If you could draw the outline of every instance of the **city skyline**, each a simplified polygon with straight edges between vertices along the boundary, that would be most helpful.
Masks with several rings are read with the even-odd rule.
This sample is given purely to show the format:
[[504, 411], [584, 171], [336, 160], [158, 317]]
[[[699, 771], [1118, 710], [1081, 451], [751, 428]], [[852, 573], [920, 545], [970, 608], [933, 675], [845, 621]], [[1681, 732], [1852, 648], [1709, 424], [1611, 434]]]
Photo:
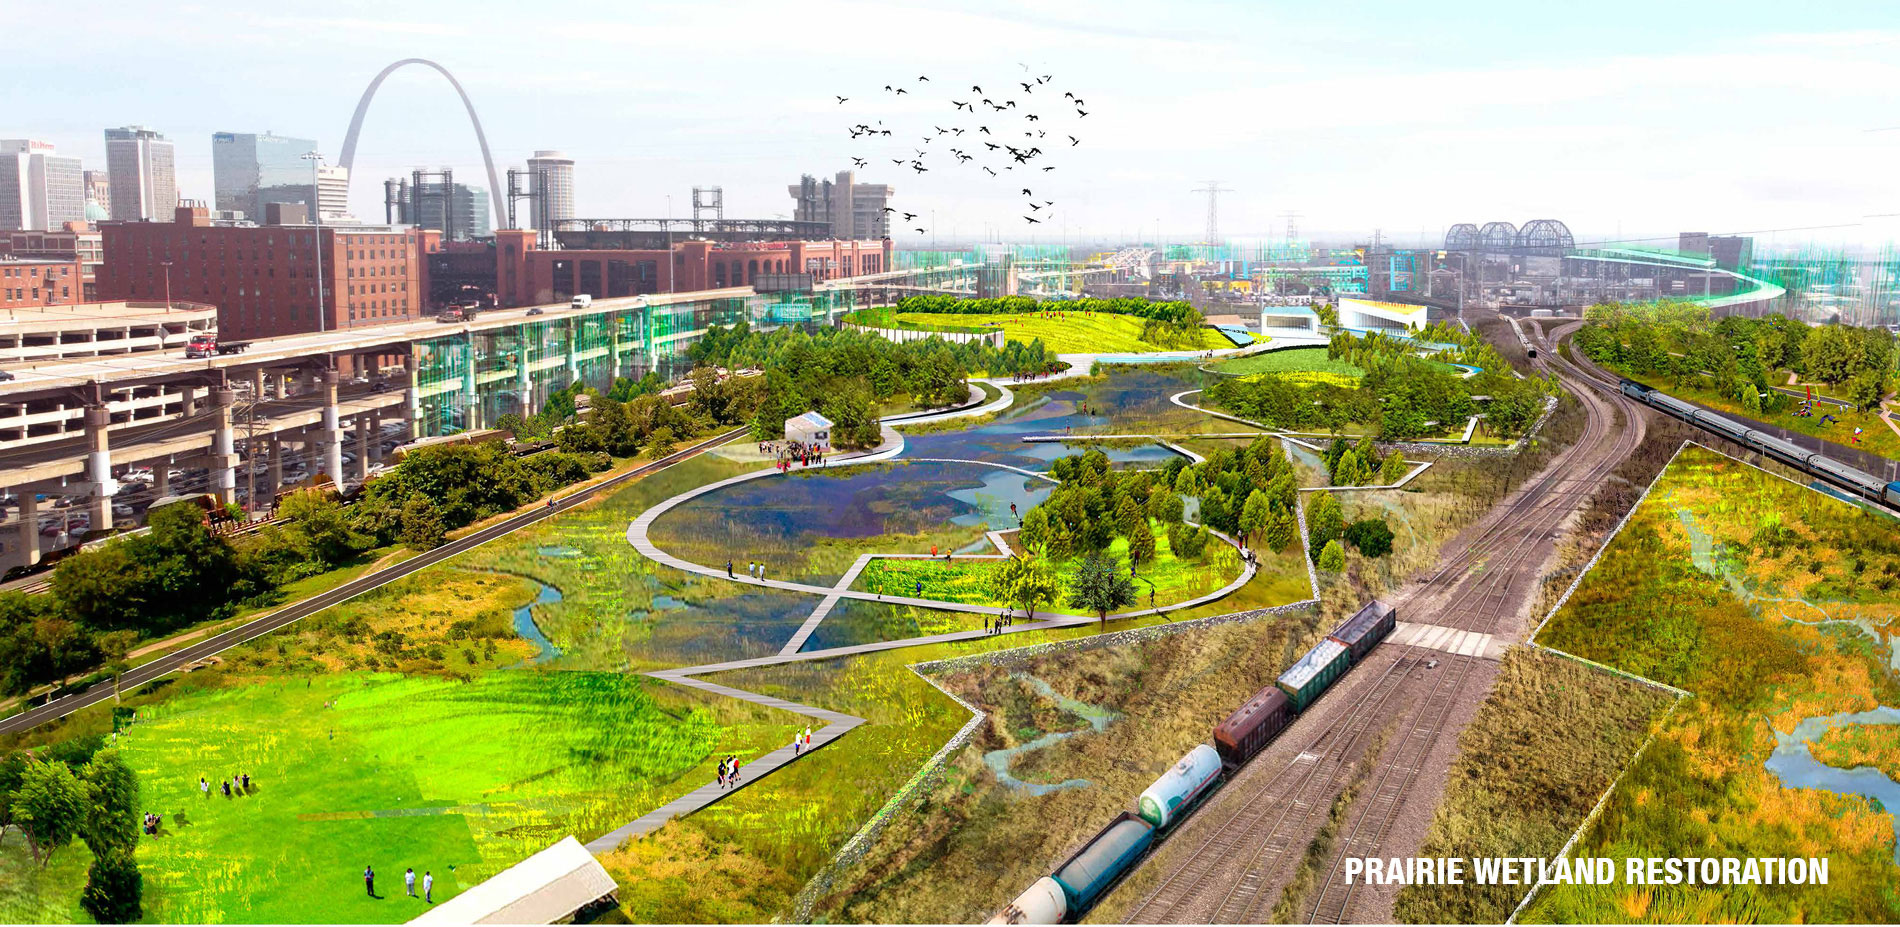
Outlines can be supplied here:
[[[214, 3], [152, 13], [130, 6], [88, 35], [97, 81], [38, 87], [17, 106], [7, 136], [44, 139], [95, 169], [104, 166], [102, 128], [147, 124], [175, 143], [180, 195], [210, 202], [212, 132], [267, 132], [314, 139], [333, 163], [355, 99], [379, 68], [406, 56], [435, 58], [467, 86], [502, 166], [521, 166], [538, 149], [560, 149], [574, 159], [578, 215], [663, 216], [689, 215], [692, 184], [723, 185], [728, 215], [766, 218], [794, 211], [784, 186], [802, 173], [851, 169], [850, 121], [927, 124], [934, 101], [879, 99], [882, 84], [935, 71], [944, 83], [1004, 81], [1027, 65], [1087, 92], [1094, 107], [1087, 138], [1045, 182], [1061, 203], [1050, 223], [1025, 229], [1008, 194], [955, 171], [921, 176], [873, 161], [860, 180], [902, 187], [901, 205], [937, 219], [928, 236], [899, 233], [901, 248], [998, 231], [1006, 238], [1197, 236], [1206, 202], [1189, 191], [1210, 176], [1235, 189], [1221, 200], [1222, 230], [1234, 237], [1282, 234], [1285, 212], [1297, 212], [1308, 237], [1379, 232], [1389, 241], [1429, 240], [1454, 223], [1558, 217], [1589, 238], [1672, 234], [1678, 228], [1872, 242], [1892, 240], [1900, 187], [1883, 168], [1900, 149], [1900, 116], [1900, 66], [1884, 60], [1900, 40], [1900, 14], [1869, 4], [1835, 18], [1843, 27], [1794, 31], [1760, 5], [1639, 7], [1643, 30], [1606, 8], [1523, 46], [1524, 10], [1507, 26], [1487, 7], [1428, 12], [1380, 3], [1341, 16], [1218, 4], [1154, 25], [1091, 7], [874, 8], [838, 1], [793, 24], [751, 14], [771, 7], [650, 11], [636, 27], [589, 5], [558, 5], [497, 41], [484, 26], [501, 8], [488, 4], [420, 5], [395, 22], [367, 4], [343, 3], [328, 17], [277, 16]], [[380, 215], [379, 179], [426, 165], [481, 176], [472, 131], [440, 75], [411, 68], [391, 75], [366, 120], [349, 206], [359, 216]], [[214, 32], [231, 40], [218, 63], [174, 60], [163, 50]], [[669, 78], [705, 58], [712, 33], [736, 61], [680, 83]], [[841, 19], [857, 51], [825, 68], [822, 37]], [[53, 51], [24, 48], [14, 58], [24, 73], [52, 66]], [[518, 67], [518, 48], [538, 43], [563, 49]], [[937, 39], [924, 47], [877, 39], [927, 30]], [[164, 61], [166, 81], [124, 77]], [[614, 63], [631, 53], [651, 67], [629, 70]], [[770, 57], [771, 80], [748, 58]], [[53, 13], [31, 8], [26, 25]], [[96, 86], [121, 88], [100, 101]]]

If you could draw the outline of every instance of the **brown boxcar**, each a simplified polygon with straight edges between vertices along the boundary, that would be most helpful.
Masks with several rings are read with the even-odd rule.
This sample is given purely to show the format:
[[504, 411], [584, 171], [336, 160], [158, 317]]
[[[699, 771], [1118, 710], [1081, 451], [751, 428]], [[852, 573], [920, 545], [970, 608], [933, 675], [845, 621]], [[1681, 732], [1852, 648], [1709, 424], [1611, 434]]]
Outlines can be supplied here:
[[1356, 665], [1379, 643], [1394, 630], [1396, 622], [1396, 609], [1375, 600], [1344, 621], [1328, 637], [1347, 647], [1351, 654], [1351, 661]]
[[1290, 723], [1295, 713], [1291, 700], [1276, 685], [1270, 685], [1258, 692], [1214, 729], [1213, 741], [1225, 769], [1230, 773], [1253, 757]]

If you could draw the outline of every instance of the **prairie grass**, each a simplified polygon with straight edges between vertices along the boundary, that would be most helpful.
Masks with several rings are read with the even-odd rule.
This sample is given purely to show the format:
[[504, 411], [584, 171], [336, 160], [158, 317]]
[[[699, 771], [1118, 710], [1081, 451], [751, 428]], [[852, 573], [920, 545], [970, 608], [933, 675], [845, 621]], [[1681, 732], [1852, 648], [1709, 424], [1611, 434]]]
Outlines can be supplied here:
[[899, 327], [929, 330], [979, 329], [1004, 331], [1006, 340], [1016, 340], [1026, 345], [1039, 338], [1051, 353], [1139, 353], [1166, 350], [1201, 350], [1231, 348], [1233, 343], [1212, 328], [1196, 328], [1191, 339], [1177, 345], [1162, 345], [1143, 340], [1144, 319], [1127, 315], [1051, 311], [1043, 313], [898, 313], [895, 318]]

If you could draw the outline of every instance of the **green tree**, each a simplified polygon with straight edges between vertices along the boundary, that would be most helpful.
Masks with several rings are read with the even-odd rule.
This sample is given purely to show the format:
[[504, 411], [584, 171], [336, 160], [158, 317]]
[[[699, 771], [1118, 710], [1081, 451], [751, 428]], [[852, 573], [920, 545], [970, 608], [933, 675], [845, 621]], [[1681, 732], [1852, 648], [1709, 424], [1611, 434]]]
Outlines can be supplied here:
[[142, 877], [131, 848], [120, 848], [95, 858], [88, 871], [88, 879], [80, 898], [81, 907], [97, 922], [103, 924], [126, 924], [138, 922], [142, 917]]
[[1762, 409], [1760, 395], [1755, 384], [1751, 382], [1742, 382], [1737, 388], [1739, 403], [1744, 414], [1752, 416], [1760, 416]]
[[432, 500], [420, 493], [412, 496], [403, 504], [400, 533], [402, 542], [411, 549], [419, 551], [432, 550], [444, 543], [446, 533], [441, 512]]
[[873, 398], [861, 385], [853, 384], [840, 390], [825, 402], [822, 413], [833, 422], [832, 436], [840, 447], [868, 448], [877, 446], [883, 440]]
[[991, 569], [989, 579], [989, 591], [992, 597], [1013, 609], [1022, 609], [1026, 618], [1033, 618], [1035, 610], [1054, 601], [1061, 592], [1059, 578], [1047, 559], [1032, 552], [1007, 558]]
[[1849, 398], [1855, 403], [1857, 408], [1864, 411], [1873, 409], [1879, 406], [1885, 393], [1885, 379], [1880, 371], [1869, 369], [1855, 376], [1849, 383], [1848, 390]]
[[669, 427], [661, 427], [650, 433], [645, 450], [648, 456], [653, 459], [658, 459], [674, 453], [676, 446], [676, 439], [673, 429]]
[[0, 756], [0, 834], [14, 824], [12, 808], [14, 799], [22, 783], [29, 760], [26, 754], [18, 752], [11, 752]]
[[1271, 479], [1268, 486], [1268, 496], [1278, 507], [1291, 510], [1296, 504], [1298, 496], [1298, 486], [1294, 474], [1289, 466]]
[[1839, 325], [1822, 325], [1810, 331], [1802, 344], [1802, 361], [1808, 375], [1831, 385], [1837, 385], [1848, 380], [1860, 371], [1865, 355], [1863, 344], [1851, 331]]
[[1318, 556], [1328, 542], [1336, 540], [1344, 529], [1343, 518], [1339, 504], [1330, 492], [1321, 491], [1314, 494], [1311, 502], [1307, 508], [1308, 540], [1314, 556]]
[[1343, 547], [1338, 539], [1334, 539], [1327, 542], [1317, 558], [1317, 565], [1320, 570], [1334, 573], [1342, 571], [1345, 566], [1345, 557]]
[[135, 818], [139, 813], [139, 783], [136, 775], [116, 749], [105, 749], [94, 755], [81, 772], [81, 778], [86, 787], [89, 803], [80, 834], [96, 857], [116, 850], [131, 850], [136, 842]]
[[35, 862], [43, 868], [54, 852], [70, 843], [87, 819], [89, 808], [86, 787], [64, 762], [36, 761], [26, 766], [12, 802], [12, 814], [15, 825], [25, 834]]
[[1130, 563], [1138, 565], [1153, 560], [1156, 554], [1157, 545], [1152, 531], [1146, 529], [1145, 520], [1142, 528], [1129, 536], [1129, 553]]
[[1167, 488], [1157, 488], [1149, 496], [1146, 508], [1148, 516], [1165, 525], [1170, 525], [1182, 522], [1184, 515], [1184, 502], [1180, 495]]
[[1345, 529], [1344, 538], [1365, 556], [1373, 558], [1381, 557], [1392, 551], [1394, 535], [1387, 523], [1381, 519], [1367, 519], [1354, 522]]
[[1259, 489], [1255, 489], [1246, 497], [1239, 520], [1239, 526], [1242, 537], [1251, 540], [1268, 525], [1273, 512], [1273, 507], [1267, 493]]
[[1127, 607], [1135, 602], [1135, 589], [1131, 578], [1121, 571], [1118, 564], [1111, 559], [1098, 556], [1088, 556], [1080, 565], [1070, 581], [1067, 601], [1070, 606], [1095, 613], [1104, 625], [1107, 613]]
[[1291, 511], [1283, 508], [1276, 508], [1266, 527], [1264, 543], [1275, 552], [1283, 552], [1297, 541], [1298, 523]]
[[1141, 506], [1128, 496], [1122, 496], [1115, 508], [1113, 516], [1117, 535], [1131, 539], [1139, 533], [1144, 533], [1148, 530], [1146, 521]]
[[306, 558], [325, 567], [345, 563], [357, 550], [362, 539], [352, 531], [343, 507], [332, 492], [312, 489], [289, 494], [280, 504], [279, 513], [288, 523], [286, 530], [302, 549]]
[[1199, 495], [1201, 489], [1194, 467], [1183, 467], [1177, 475], [1173, 484], [1173, 491], [1183, 497]]
[[1394, 451], [1387, 455], [1381, 466], [1379, 474], [1379, 484], [1388, 486], [1397, 484], [1405, 475], [1408, 470], [1406, 462], [1398, 452]]

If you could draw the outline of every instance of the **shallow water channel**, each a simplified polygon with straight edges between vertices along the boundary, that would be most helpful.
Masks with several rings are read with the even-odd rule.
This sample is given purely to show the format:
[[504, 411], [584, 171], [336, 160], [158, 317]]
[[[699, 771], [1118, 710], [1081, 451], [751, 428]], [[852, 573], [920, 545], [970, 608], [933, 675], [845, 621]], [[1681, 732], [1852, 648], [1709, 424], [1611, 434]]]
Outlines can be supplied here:
[[1025, 782], [1010, 774], [1011, 764], [1020, 756], [1054, 745], [1085, 731], [1101, 732], [1121, 715], [1109, 709], [1081, 702], [1055, 692], [1046, 682], [1032, 675], [1017, 673], [1012, 678], [1024, 683], [1065, 710], [1077, 715], [1089, 723], [1087, 727], [1066, 731], [1051, 732], [1012, 748], [988, 751], [982, 760], [1004, 786], [1038, 796], [1064, 789], [1088, 787], [1090, 780], [1077, 778], [1051, 784]]

